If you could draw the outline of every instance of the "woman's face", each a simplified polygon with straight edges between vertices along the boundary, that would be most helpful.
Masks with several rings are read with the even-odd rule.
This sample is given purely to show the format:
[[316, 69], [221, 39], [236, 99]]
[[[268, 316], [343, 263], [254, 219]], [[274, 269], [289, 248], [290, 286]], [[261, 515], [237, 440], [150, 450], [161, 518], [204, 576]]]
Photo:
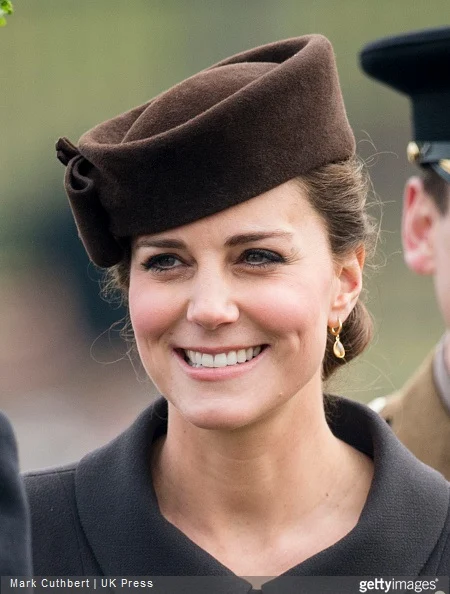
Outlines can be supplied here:
[[166, 232], [138, 237], [134, 242], [130, 276], [129, 299], [130, 314], [139, 353], [147, 373], [160, 391], [190, 423], [198, 427], [230, 429], [246, 426], [266, 417], [291, 400], [313, 392], [320, 394], [321, 365], [325, 350], [327, 326], [335, 325], [339, 314], [344, 321], [360, 292], [361, 272], [355, 256], [347, 267], [333, 263], [324, 224], [294, 182], [288, 182], [264, 194], [214, 215]]

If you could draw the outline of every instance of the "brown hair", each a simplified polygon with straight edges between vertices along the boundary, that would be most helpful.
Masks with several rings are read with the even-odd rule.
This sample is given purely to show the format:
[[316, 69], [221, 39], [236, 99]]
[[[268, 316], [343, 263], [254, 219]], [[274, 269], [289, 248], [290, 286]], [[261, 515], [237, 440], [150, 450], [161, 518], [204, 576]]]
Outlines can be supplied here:
[[[378, 234], [378, 227], [374, 219], [367, 211], [367, 199], [369, 192], [370, 181], [362, 161], [355, 156], [347, 160], [326, 165], [298, 178], [297, 182], [326, 224], [331, 251], [336, 261], [361, 247], [366, 249], [366, 260], [370, 260], [374, 253]], [[323, 362], [322, 373], [323, 380], [327, 380], [339, 367], [352, 360], [364, 350], [370, 341], [373, 333], [372, 319], [360, 297], [343, 325], [340, 337], [346, 353], [345, 358], [339, 360], [333, 353], [333, 344], [335, 339], [329, 332], [327, 338], [327, 346]]]
[[[375, 249], [378, 229], [374, 219], [368, 213], [366, 207], [369, 185], [369, 179], [362, 162], [356, 156], [347, 160], [325, 165], [296, 179], [296, 183], [307, 196], [326, 224], [331, 251], [336, 261], [362, 246], [366, 249], [366, 255], [369, 260]], [[334, 337], [328, 332], [326, 353], [323, 362], [322, 377], [325, 381], [342, 365], [350, 361], [363, 351], [370, 341], [373, 331], [372, 320], [360, 297], [344, 324], [340, 337], [346, 352], [345, 359], [337, 359], [332, 352]], [[131, 257], [131, 251], [129, 243], [121, 262], [107, 270], [105, 289], [106, 294], [116, 293], [123, 304], [127, 303]], [[124, 330], [129, 331], [129, 323]]]
[[427, 167], [422, 169], [422, 177], [425, 191], [430, 195], [442, 215], [445, 215], [449, 209], [450, 199], [450, 185], [430, 167]]

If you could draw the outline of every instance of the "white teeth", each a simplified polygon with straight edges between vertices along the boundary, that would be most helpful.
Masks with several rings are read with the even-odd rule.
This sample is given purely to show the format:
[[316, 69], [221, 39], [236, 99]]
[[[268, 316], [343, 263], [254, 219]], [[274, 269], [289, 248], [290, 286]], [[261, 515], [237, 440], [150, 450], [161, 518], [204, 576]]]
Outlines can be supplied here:
[[238, 363], [243, 363], [247, 360], [246, 357], [246, 350], [244, 349], [240, 349], [242, 350], [237, 351], [237, 359]]
[[204, 367], [214, 367], [214, 359], [213, 355], [209, 354], [203, 354], [202, 356], [201, 365]]
[[198, 367], [218, 368], [235, 365], [238, 363], [244, 363], [259, 355], [262, 349], [260, 346], [246, 348], [235, 351], [231, 351], [227, 353], [221, 353], [216, 355], [208, 354], [204, 354], [200, 352], [191, 350], [186, 350], [185, 353], [191, 366]]
[[237, 356], [236, 351], [230, 351], [227, 355], [227, 365], [235, 365], [237, 362]]
[[224, 353], [220, 353], [222, 354], [215, 355], [214, 360], [214, 367], [226, 367], [227, 365], [227, 355]]

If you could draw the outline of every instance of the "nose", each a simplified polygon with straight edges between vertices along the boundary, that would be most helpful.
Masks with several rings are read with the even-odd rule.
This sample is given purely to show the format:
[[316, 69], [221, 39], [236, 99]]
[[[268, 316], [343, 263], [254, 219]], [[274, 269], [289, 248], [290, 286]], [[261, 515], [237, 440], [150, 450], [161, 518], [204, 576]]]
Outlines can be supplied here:
[[226, 282], [218, 274], [210, 274], [207, 278], [203, 277], [196, 280], [188, 306], [187, 313], [187, 320], [195, 323], [208, 330], [213, 330], [224, 324], [234, 323], [239, 317], [239, 309], [231, 294], [230, 288]]

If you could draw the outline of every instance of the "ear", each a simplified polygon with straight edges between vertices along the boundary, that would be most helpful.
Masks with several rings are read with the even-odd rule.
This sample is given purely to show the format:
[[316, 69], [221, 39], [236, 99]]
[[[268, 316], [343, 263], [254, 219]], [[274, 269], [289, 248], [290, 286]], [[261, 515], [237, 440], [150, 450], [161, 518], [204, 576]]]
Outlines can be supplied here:
[[354, 307], [358, 299], [362, 289], [363, 270], [365, 259], [365, 249], [362, 245], [354, 252], [343, 259], [337, 267], [337, 277], [336, 290], [330, 310], [328, 324], [331, 328], [337, 326], [337, 318], [339, 317], [343, 323]]
[[402, 221], [402, 239], [405, 261], [408, 267], [418, 274], [425, 275], [433, 274], [435, 270], [434, 237], [435, 227], [439, 214], [433, 201], [424, 189], [423, 182], [420, 178], [414, 177], [409, 179], [405, 186], [404, 195]]

